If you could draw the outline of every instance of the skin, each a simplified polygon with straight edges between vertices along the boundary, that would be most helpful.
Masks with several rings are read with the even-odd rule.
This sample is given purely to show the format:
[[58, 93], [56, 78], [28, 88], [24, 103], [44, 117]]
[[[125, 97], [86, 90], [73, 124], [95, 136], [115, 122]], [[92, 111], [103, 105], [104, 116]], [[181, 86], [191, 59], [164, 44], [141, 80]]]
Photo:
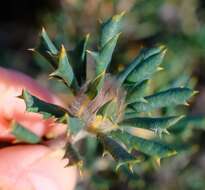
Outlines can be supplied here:
[[67, 126], [65, 125], [56, 123], [55, 119], [43, 119], [42, 114], [36, 113], [26, 112], [26, 106], [23, 100], [17, 97], [21, 94], [22, 89], [27, 89], [30, 93], [47, 102], [62, 106], [64, 105], [50, 92], [46, 89], [42, 87], [29, 77], [21, 73], [6, 69], [0, 67], [0, 136], [0, 145], [8, 142], [13, 143], [17, 142], [15, 138], [11, 133], [11, 128], [12, 122], [16, 121], [36, 134], [41, 137], [44, 135], [52, 139], [44, 143], [44, 145], [37, 145], [15, 144], [5, 147], [0, 148], [0, 190], [58, 190], [72, 190], [74, 189], [77, 177], [77, 172], [75, 167], [66, 167], [68, 163], [68, 159], [63, 159], [64, 153], [62, 149], [65, 143]]
[[30, 93], [47, 102], [62, 106], [63, 106], [62, 102], [58, 99], [50, 92], [46, 89], [42, 87], [29, 77], [21, 73], [11, 70], [5, 69], [0, 67], [0, 110], [0, 141], [16, 141], [15, 137], [11, 134], [11, 130], [12, 122], [15, 121], [19, 123], [33, 132], [39, 136], [46, 136], [50, 138], [53, 138], [63, 134], [66, 130], [66, 126], [61, 124], [57, 124], [53, 118], [47, 119], [43, 119], [42, 114], [36, 113], [26, 112], [26, 107], [25, 102], [21, 99], [16, 96], [21, 95], [22, 89], [27, 89]]
[[0, 149], [0, 190], [41, 190], [45, 189], [54, 190], [73, 190], [76, 182], [76, 177], [77, 175], [75, 167], [65, 167], [68, 162], [68, 159], [62, 159], [63, 153], [61, 150], [53, 150], [45, 146], [41, 145], [18, 145]]

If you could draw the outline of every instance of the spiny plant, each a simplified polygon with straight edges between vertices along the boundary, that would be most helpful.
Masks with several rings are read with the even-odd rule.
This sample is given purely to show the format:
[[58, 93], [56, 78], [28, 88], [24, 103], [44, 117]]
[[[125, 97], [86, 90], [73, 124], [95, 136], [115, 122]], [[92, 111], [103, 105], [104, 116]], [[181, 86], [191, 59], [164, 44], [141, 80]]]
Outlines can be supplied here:
[[[149, 95], [147, 93], [149, 82], [154, 73], [162, 69], [160, 66], [167, 50], [164, 46], [158, 46], [151, 48], [144, 48], [140, 52], [122, 71], [114, 75], [109, 72], [109, 67], [116, 44], [121, 32], [122, 23], [124, 12], [113, 17], [101, 24], [99, 42], [97, 51], [93, 51], [87, 50], [88, 46], [89, 34], [72, 50], [66, 50], [63, 45], [59, 48], [53, 43], [44, 29], [42, 29], [39, 45], [33, 51], [41, 55], [50, 63], [54, 70], [49, 76], [52, 78], [60, 79], [73, 94], [69, 98], [69, 105], [64, 108], [44, 102], [31, 94], [25, 89], [22, 93], [21, 97], [26, 102], [27, 111], [42, 113], [45, 118], [55, 117], [57, 121], [68, 125], [68, 137], [65, 149], [65, 157], [69, 158], [69, 165], [82, 165], [83, 156], [79, 152], [75, 145], [78, 140], [86, 136], [95, 136], [103, 146], [105, 152], [110, 154], [117, 162], [116, 169], [123, 165], [128, 165], [131, 170], [134, 165], [143, 161], [145, 157], [151, 157], [159, 163], [161, 159], [176, 154], [175, 150], [165, 143], [143, 138], [138, 135], [134, 135], [129, 131], [134, 128], [141, 128], [153, 131], [160, 137], [164, 134], [168, 134], [168, 128], [177, 123], [184, 116], [180, 115], [174, 115], [162, 117], [154, 114], [157, 109], [160, 116], [161, 108], [187, 105], [187, 101], [196, 93], [193, 90], [185, 87], [175, 87]], [[31, 143], [38, 143], [44, 140], [37, 137], [31, 132], [20, 125], [15, 125], [13, 134], [18, 138], [23, 141]], [[92, 57], [94, 64], [87, 61], [88, 55]], [[142, 154], [135, 154], [136, 151]]]

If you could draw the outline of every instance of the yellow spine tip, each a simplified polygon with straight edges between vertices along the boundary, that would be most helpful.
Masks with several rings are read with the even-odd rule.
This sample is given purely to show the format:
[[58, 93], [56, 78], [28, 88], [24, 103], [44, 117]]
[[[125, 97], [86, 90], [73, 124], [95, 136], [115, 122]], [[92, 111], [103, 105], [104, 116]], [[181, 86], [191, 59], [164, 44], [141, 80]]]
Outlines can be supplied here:
[[163, 51], [162, 49], [162, 52], [163, 55], [164, 57], [167, 52], [167, 48], [166, 47]]
[[158, 66], [157, 71], [161, 71], [165, 69], [163, 67], [159, 67]]
[[195, 95], [199, 93], [199, 91], [193, 91], [193, 95]]
[[134, 167], [130, 164], [129, 163], [128, 167], [132, 174], [133, 172], [134, 174], [133, 168]]
[[167, 47], [164, 45], [160, 45], [159, 48], [161, 51], [167, 51]]
[[65, 48], [63, 44], [61, 46], [61, 51], [65, 51]]
[[126, 13], [126, 11], [123, 11], [119, 14], [122, 18]]
[[62, 43], [60, 53], [60, 58], [61, 58], [65, 57], [66, 53], [66, 51], [64, 45]]
[[35, 49], [33, 48], [29, 48], [26, 50], [30, 51], [35, 52]]
[[141, 101], [145, 103], [149, 103], [148, 102], [145, 98], [141, 98]]
[[120, 20], [126, 13], [126, 11], [122, 11], [122, 12], [118, 14], [113, 16], [112, 19], [114, 21], [120, 21]]
[[163, 132], [168, 135], [170, 135], [169, 131], [166, 129], [165, 128]]
[[86, 39], [89, 39], [90, 37], [90, 33], [87, 33], [86, 35]]
[[104, 157], [109, 154], [108, 153], [107, 151], [104, 151], [102, 155], [102, 157]]
[[189, 106], [190, 104], [186, 102], [184, 104], [185, 106]]
[[178, 117], [178, 121], [186, 117], [184, 116], [186, 115], [182, 115]]
[[92, 54], [92, 51], [88, 50], [85, 51], [89, 54]]
[[43, 26], [41, 32], [44, 33], [46, 32], [44, 27]]
[[160, 167], [161, 162], [160, 158], [156, 158], [156, 160], [155, 160], [158, 167]]

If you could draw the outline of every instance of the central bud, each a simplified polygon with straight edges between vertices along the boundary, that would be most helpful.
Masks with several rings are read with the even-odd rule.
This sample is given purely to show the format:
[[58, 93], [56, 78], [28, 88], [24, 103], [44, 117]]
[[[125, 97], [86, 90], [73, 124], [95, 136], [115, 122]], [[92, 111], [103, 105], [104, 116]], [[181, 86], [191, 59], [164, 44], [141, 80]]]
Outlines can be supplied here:
[[122, 118], [125, 105], [124, 101], [125, 93], [119, 86], [117, 82], [114, 78], [107, 74], [104, 79], [103, 84], [99, 91], [98, 91], [94, 97], [89, 96], [86, 92], [92, 82], [89, 83], [83, 86], [70, 104], [68, 110], [75, 116], [82, 120], [85, 124], [85, 128], [88, 132], [96, 134], [100, 132], [105, 133], [112, 130], [117, 127], [117, 124]]

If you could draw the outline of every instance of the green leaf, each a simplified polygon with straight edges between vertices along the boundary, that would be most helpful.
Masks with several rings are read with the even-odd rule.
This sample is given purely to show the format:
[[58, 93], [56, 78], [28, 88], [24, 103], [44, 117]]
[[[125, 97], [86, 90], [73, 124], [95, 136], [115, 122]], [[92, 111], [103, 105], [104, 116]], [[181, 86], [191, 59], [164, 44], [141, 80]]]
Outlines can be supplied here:
[[127, 89], [128, 87], [128, 90], [126, 100], [127, 105], [128, 104], [136, 102], [146, 102], [146, 99], [145, 101], [144, 96], [146, 92], [147, 88], [148, 80], [145, 80], [143, 81], [139, 84], [133, 87], [130, 87], [131, 88], [130, 90], [128, 85]]
[[58, 59], [58, 67], [54, 72], [50, 74], [50, 77], [53, 77], [61, 79], [68, 87], [72, 87], [77, 88], [78, 86], [77, 82], [74, 75], [73, 70], [68, 60], [67, 54], [65, 49], [63, 45], [62, 45]]
[[101, 107], [101, 108], [98, 112], [97, 114], [100, 114], [104, 116], [114, 122], [116, 121], [118, 114], [118, 104], [117, 99], [113, 99], [111, 100]]
[[139, 116], [139, 113], [134, 112], [136, 111], [130, 112], [129, 113], [129, 109], [127, 112], [127, 108], [124, 114], [123, 119], [127, 119], [134, 118]]
[[88, 35], [78, 43], [74, 50], [70, 51], [71, 64], [75, 73], [76, 78], [77, 77], [79, 84], [81, 84], [82, 85], [86, 78], [86, 50], [88, 45], [89, 35], [89, 33]]
[[[137, 57], [121, 72], [119, 73], [118, 77], [117, 77], [120, 84], [124, 83], [124, 82], [131, 73], [136, 69], [137, 72], [137, 70], [141, 70], [143, 71], [145, 69], [142, 65], [145, 64], [145, 65], [145, 67], [148, 67], [152, 59], [150, 59], [151, 57], [154, 58], [158, 55], [160, 55], [162, 51], [166, 50], [165, 49], [164, 46], [160, 46], [160, 47], [145, 49], [147, 48], [142, 49]], [[149, 70], [154, 69], [157, 65], [158, 67], [159, 61], [154, 63], [156, 64], [152, 66], [151, 65]], [[146, 64], [143, 62], [146, 60], [149, 60], [149, 62], [147, 63]], [[145, 79], [141, 79], [142, 82]], [[133, 83], [135, 84], [136, 82], [134, 81]], [[155, 73], [155, 70], [151, 70], [154, 71]], [[128, 84], [128, 81], [127, 82]]]
[[171, 128], [171, 131], [176, 132], [181, 132], [188, 128], [191, 129], [200, 129], [204, 130], [205, 128], [205, 117], [203, 116], [186, 116], [177, 123]]
[[34, 133], [32, 132], [28, 129], [17, 123], [16, 123], [12, 126], [12, 130], [11, 133], [15, 136], [17, 140], [28, 143], [35, 144], [40, 142], [41, 140], [41, 138]]
[[95, 158], [97, 155], [98, 146], [99, 142], [98, 142], [97, 138], [96, 138], [93, 136], [89, 136], [85, 139], [85, 143], [84, 146], [85, 144], [84, 148], [85, 147], [84, 151], [85, 149], [84, 155], [85, 153], [86, 162], [88, 166], [92, 166], [93, 164], [93, 162]]
[[146, 58], [146, 54], [144, 57], [143, 61], [138, 64], [135, 68], [127, 77], [126, 81], [135, 83], [139, 83], [143, 81], [143, 80], [150, 79], [150, 78], [154, 72], [155, 73], [156, 71], [162, 69], [158, 66], [161, 64], [166, 52], [166, 49], [163, 47], [162, 49], [160, 46], [161, 50], [159, 53], [153, 55]]
[[174, 88], [154, 94], [150, 96], [145, 97], [145, 99], [147, 102], [148, 103], [142, 102], [137, 102], [129, 105], [137, 111], [135, 112], [148, 112], [158, 108], [161, 108], [170, 106], [174, 107], [173, 106], [185, 104], [186, 106], [187, 102], [186, 101], [192, 96], [196, 93], [195, 92], [188, 88]]
[[175, 78], [171, 83], [169, 86], [172, 88], [175, 88], [180, 86], [181, 87], [188, 87], [190, 80], [191, 79], [190, 76], [184, 73], [180, 75], [177, 79]]
[[120, 33], [122, 25], [122, 19], [125, 13], [126, 12], [123, 12], [119, 14], [114, 16], [101, 25], [100, 34], [100, 48], [103, 48], [108, 42], [109, 41], [115, 36], [119, 33]]
[[119, 126], [125, 128], [130, 127], [134, 127], [147, 129], [152, 130], [160, 134], [163, 132], [167, 133], [167, 128], [175, 124], [185, 116], [171, 116], [169, 117], [137, 117], [124, 120], [120, 123], [119, 122]]
[[82, 157], [76, 147], [72, 144], [70, 143], [72, 142], [67, 142], [65, 148], [65, 153], [64, 158], [68, 158], [69, 160], [68, 166], [72, 166], [75, 165], [79, 167], [81, 169], [83, 165], [83, 162]]
[[99, 75], [95, 78], [95, 79], [89, 82], [88, 87], [85, 93], [89, 96], [90, 99], [93, 99], [95, 96], [96, 98], [96, 96], [102, 87], [104, 82], [104, 73], [103, 73]]
[[99, 51], [97, 52], [89, 51], [88, 49], [87, 53], [91, 55], [95, 62], [95, 76], [97, 79], [100, 75], [102, 77], [101, 80], [101, 82], [99, 82], [100, 87], [96, 86], [99, 90], [102, 85], [102, 84], [104, 81], [104, 76], [108, 67], [110, 62], [111, 62], [113, 52], [120, 34], [121, 22], [122, 16], [123, 18], [124, 13], [122, 13], [120, 14], [115, 16], [110, 19], [106, 22], [102, 24], [101, 28], [100, 41]]
[[120, 34], [117, 34], [107, 42], [99, 51], [99, 52], [86, 51], [93, 57], [94, 61], [95, 59], [96, 67], [96, 76], [101, 75], [99, 74], [105, 73], [106, 70], [111, 60], [113, 52], [115, 47]]
[[103, 134], [99, 134], [98, 137], [98, 138], [103, 145], [105, 151], [109, 152], [112, 156], [118, 163], [117, 167], [116, 168], [117, 170], [120, 166], [125, 165], [129, 164], [132, 168], [133, 165], [138, 163], [142, 160], [135, 157], [131, 154], [126, 151], [119, 143], [107, 136]]
[[28, 49], [33, 52], [39, 56], [39, 55], [45, 59], [49, 64], [51, 64], [52, 67], [56, 69], [58, 65], [57, 63], [57, 59], [58, 51], [54, 44], [53, 43], [50, 39], [47, 33], [43, 27], [42, 30], [42, 31], [40, 35], [40, 42], [38, 46], [34, 49]]
[[115, 131], [111, 132], [111, 136], [115, 139], [119, 140], [124, 144], [125, 144], [128, 149], [132, 150], [136, 150], [141, 152], [147, 155], [151, 156], [155, 158], [162, 158], [171, 156], [176, 154], [176, 151], [169, 147], [168, 145], [164, 144], [151, 140], [144, 139], [139, 137], [133, 136], [130, 134], [126, 132], [123, 132], [119, 130], [117, 131]]
[[57, 118], [61, 118], [62, 117], [67, 113], [69, 113], [65, 109], [56, 105], [45, 102], [36, 97], [31, 95], [28, 91], [24, 90], [23, 89], [21, 97], [20, 98], [24, 99], [26, 106], [26, 111], [30, 112], [41, 113], [42, 113], [45, 118], [51, 117], [54, 116]]
[[76, 135], [82, 128], [83, 130], [84, 125], [85, 126], [84, 122], [80, 119], [75, 117], [68, 116], [67, 121], [67, 125], [68, 123], [69, 130], [72, 135]]
[[50, 52], [55, 55], [59, 52], [58, 51], [54, 44], [53, 44], [44, 28], [42, 28], [42, 31], [40, 36], [40, 40], [41, 46], [45, 47], [43, 49]]

